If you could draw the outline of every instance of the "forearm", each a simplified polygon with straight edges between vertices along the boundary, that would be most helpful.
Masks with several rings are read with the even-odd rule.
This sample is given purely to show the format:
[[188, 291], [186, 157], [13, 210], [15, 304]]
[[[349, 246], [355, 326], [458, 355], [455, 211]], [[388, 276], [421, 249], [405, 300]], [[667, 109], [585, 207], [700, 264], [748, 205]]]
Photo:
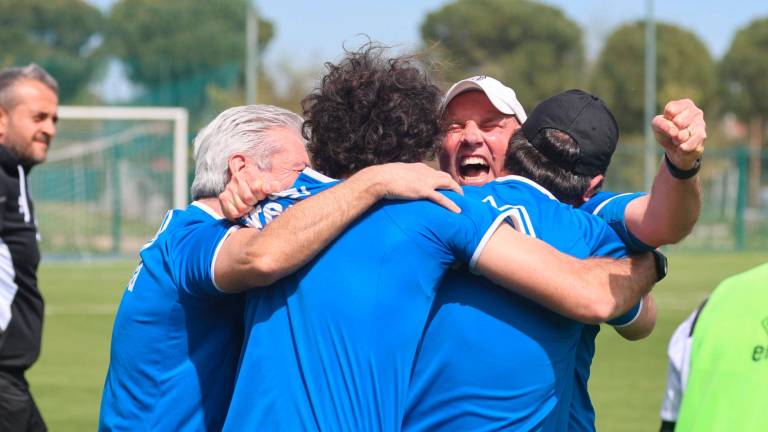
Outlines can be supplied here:
[[503, 224], [490, 239], [478, 261], [476, 271], [516, 293], [529, 298], [560, 314], [585, 323], [601, 323], [624, 313], [650, 291], [656, 279], [656, 272], [652, 255], [646, 254], [620, 260], [601, 258], [579, 260], [559, 252], [543, 242], [526, 237]]
[[643, 303], [639, 314], [632, 323], [624, 326], [617, 326], [613, 328], [623, 337], [628, 340], [637, 340], [642, 339], [650, 335], [655, 326], [656, 318], [656, 308], [655, 301], [650, 293], [642, 298]]
[[[331, 188], [290, 208], [260, 232], [254, 229], [241, 229], [230, 236], [224, 244], [215, 264], [215, 276], [218, 286], [224, 290], [239, 291], [250, 287], [267, 285], [303, 266], [332, 241], [351, 223], [382, 198], [411, 200], [426, 199], [457, 213], [461, 210], [452, 200], [436, 190], [449, 189], [461, 194], [461, 188], [447, 173], [441, 172], [422, 164], [391, 163], [365, 168], [342, 183]], [[243, 207], [254, 205], [252, 192], [245, 178], [237, 177], [238, 185], [231, 182], [219, 197], [223, 207], [232, 210], [224, 213], [231, 217], [239, 217]]]
[[[700, 178], [696, 173], [701, 162], [706, 136], [706, 124], [703, 118], [703, 112], [689, 99], [668, 102], [665, 106], [663, 114], [653, 118], [651, 126], [656, 140], [666, 153], [647, 199], [631, 203], [627, 208], [626, 220], [628, 229], [639, 239], [648, 245], [657, 246], [678, 242], [690, 233], [699, 216], [701, 204]], [[671, 173], [666, 161], [671, 162], [679, 171], [678, 176], [687, 177], [690, 172], [694, 175], [690, 178], [675, 178]]]
[[[585, 307], [591, 313], [581, 320], [592, 324], [605, 322], [622, 315], [649, 293], [656, 282], [657, 272], [653, 257], [650, 252], [621, 259], [601, 258], [594, 258], [575, 262], [582, 269], [577, 271], [579, 277], [575, 278], [573, 289], [576, 295], [584, 297], [584, 301], [589, 302]], [[566, 272], [562, 268], [557, 271]]]
[[243, 234], [236, 232], [232, 239], [233, 243], [226, 249], [231, 253], [221, 259], [223, 266], [231, 259], [226, 271], [221, 273], [221, 278], [217, 278], [218, 285], [226, 285], [227, 290], [238, 291], [253, 287], [268, 285], [281, 278], [295, 271], [313, 258], [371, 206], [384, 196], [385, 191], [381, 186], [381, 179], [377, 172], [367, 168], [345, 181], [291, 207], [269, 224], [261, 232], [252, 229], [242, 230]]
[[677, 243], [690, 233], [700, 214], [701, 202], [701, 187], [698, 175], [684, 180], [674, 178], [669, 172], [666, 163], [662, 162], [649, 195], [634, 200], [628, 204], [625, 215], [627, 226], [630, 232], [645, 244], [655, 247], [667, 244]]

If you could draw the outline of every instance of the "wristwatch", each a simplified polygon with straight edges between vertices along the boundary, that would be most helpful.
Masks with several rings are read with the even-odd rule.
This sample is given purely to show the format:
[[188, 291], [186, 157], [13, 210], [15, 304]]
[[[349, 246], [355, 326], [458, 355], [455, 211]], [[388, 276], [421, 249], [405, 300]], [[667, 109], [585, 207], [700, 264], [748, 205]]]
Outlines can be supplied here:
[[683, 180], [688, 179], [696, 175], [700, 171], [702, 158], [700, 157], [696, 160], [693, 167], [687, 170], [683, 170], [674, 165], [670, 160], [665, 152], [664, 159], [668, 170], [672, 176], [678, 179]]
[[657, 283], [666, 277], [668, 273], [668, 262], [667, 258], [663, 253], [656, 249], [655, 249], [650, 252], [653, 254], [655, 267], [657, 275], [656, 283]]

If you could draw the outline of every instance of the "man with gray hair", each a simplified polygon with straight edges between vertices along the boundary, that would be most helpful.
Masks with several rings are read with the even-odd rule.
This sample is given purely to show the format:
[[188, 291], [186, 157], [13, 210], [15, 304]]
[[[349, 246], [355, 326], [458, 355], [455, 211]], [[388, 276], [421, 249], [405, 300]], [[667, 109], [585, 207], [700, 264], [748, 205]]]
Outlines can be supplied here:
[[36, 272], [41, 257], [37, 241], [38, 234], [27, 182], [28, 173], [33, 166], [44, 161], [50, 144], [56, 133], [58, 98], [58, 83], [42, 68], [34, 64], [23, 67], [0, 69], [0, 201], [2, 208], [0, 215], [0, 431], [46, 430], [46, 426], [30, 393], [24, 373], [39, 357], [41, 341], [44, 301], [37, 286]]
[[421, 164], [391, 164], [363, 170], [343, 183], [286, 210], [282, 217], [261, 231], [224, 220], [217, 195], [223, 192], [230, 178], [240, 178], [247, 171], [264, 181], [255, 187], [244, 185], [262, 200], [271, 190], [287, 190], [310, 163], [299, 130], [302, 120], [298, 115], [274, 106], [252, 105], [227, 109], [199, 133], [194, 142], [196, 170], [192, 188], [193, 202], [186, 210], [169, 210], [155, 237], [140, 252], [141, 260], [128, 285], [118, 310], [113, 330], [110, 363], [102, 399], [99, 430], [220, 430], [230, 401], [243, 337], [243, 297], [237, 293], [249, 288], [266, 286], [308, 262], [366, 209], [382, 198], [418, 199], [439, 195], [438, 201], [450, 208], [456, 207], [433, 189], [438, 188], [458, 189], [458, 185], [447, 175]]

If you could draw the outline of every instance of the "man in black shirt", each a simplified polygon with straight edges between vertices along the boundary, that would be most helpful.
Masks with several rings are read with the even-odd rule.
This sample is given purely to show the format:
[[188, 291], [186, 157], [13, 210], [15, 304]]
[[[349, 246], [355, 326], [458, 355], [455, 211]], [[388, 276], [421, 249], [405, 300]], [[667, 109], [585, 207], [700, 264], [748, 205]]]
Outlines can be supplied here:
[[45, 424], [30, 394], [24, 373], [36, 360], [40, 351], [43, 311], [43, 300], [37, 286], [36, 272], [40, 257], [37, 239], [38, 234], [27, 182], [27, 176], [31, 167], [45, 160], [49, 146], [56, 132], [58, 97], [58, 85], [48, 72], [33, 64], [25, 67], [0, 70], [0, 431], [33, 431], [46, 430]]

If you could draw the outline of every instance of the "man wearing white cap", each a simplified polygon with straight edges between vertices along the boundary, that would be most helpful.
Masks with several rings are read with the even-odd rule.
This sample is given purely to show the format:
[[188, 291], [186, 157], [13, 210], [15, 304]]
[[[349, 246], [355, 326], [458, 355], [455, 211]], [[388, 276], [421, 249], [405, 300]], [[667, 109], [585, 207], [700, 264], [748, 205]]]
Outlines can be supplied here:
[[509, 139], [526, 119], [526, 114], [514, 91], [492, 77], [477, 76], [455, 83], [446, 95], [443, 104], [443, 119], [446, 129], [443, 145], [438, 154], [441, 168], [450, 174], [462, 185], [481, 185], [500, 176], [502, 170]]

